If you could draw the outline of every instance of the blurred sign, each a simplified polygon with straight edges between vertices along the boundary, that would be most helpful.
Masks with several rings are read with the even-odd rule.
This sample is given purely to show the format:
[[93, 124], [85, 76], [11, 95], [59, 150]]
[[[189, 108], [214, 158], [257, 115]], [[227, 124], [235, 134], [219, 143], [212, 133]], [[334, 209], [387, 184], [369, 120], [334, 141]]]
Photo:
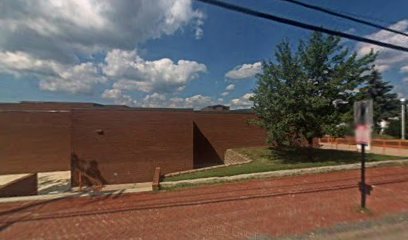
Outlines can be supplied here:
[[355, 135], [356, 143], [359, 144], [363, 144], [368, 145], [371, 141], [371, 132], [373, 124], [373, 104], [372, 100], [362, 100], [364, 101], [359, 101], [354, 103], [354, 113], [355, 131]]
[[368, 145], [371, 141], [371, 127], [364, 125], [358, 125], [355, 130], [355, 139], [357, 144], [363, 144]]

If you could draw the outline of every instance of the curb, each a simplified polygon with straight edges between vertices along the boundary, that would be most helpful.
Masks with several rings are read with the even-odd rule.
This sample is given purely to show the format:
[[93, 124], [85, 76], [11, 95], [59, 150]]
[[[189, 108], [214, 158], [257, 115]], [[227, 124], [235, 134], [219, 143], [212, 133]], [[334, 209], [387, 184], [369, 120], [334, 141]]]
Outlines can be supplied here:
[[[348, 164], [332, 166], [328, 166], [309, 168], [273, 171], [256, 173], [233, 175], [235, 176], [217, 177], [213, 177], [185, 180], [163, 182], [159, 183], [161, 188], [169, 188], [188, 185], [196, 185], [235, 181], [251, 179], [257, 179], [278, 177], [293, 176], [312, 174], [333, 172], [347, 170], [354, 170], [360, 168], [360, 163], [354, 163], [352, 164]], [[404, 159], [402, 160], [392, 160], [373, 162], [366, 163], [366, 167], [368, 168], [386, 166], [392, 166], [403, 165], [408, 164], [408, 159]]]

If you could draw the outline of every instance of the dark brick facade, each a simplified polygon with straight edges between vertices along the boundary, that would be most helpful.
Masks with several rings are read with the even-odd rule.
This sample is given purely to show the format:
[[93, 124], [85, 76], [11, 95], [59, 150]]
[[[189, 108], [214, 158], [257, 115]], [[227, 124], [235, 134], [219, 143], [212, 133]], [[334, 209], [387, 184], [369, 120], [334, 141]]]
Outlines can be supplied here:
[[2, 110], [0, 104], [0, 122], [1, 126], [0, 141], [1, 146], [0, 153], [0, 174], [38, 172], [62, 170], [72, 170], [72, 185], [78, 185], [78, 171], [85, 171], [91, 184], [97, 181], [104, 184], [139, 182], [151, 181], [156, 167], [160, 167], [163, 174], [176, 171], [180, 171], [222, 162], [226, 149], [231, 148], [265, 145], [265, 132], [259, 128], [248, 124], [248, 120], [254, 117], [254, 114], [226, 112], [195, 112], [190, 109], [185, 110], [175, 109], [146, 109], [109, 107], [101, 105], [89, 105], [83, 104], [84, 108], [75, 108], [61, 111], [38, 110], [39, 106], [34, 111], [20, 108]]
[[197, 165], [223, 161], [225, 152], [228, 148], [234, 148], [265, 145], [266, 136], [265, 131], [248, 123], [249, 120], [255, 118], [254, 114], [240, 113], [223, 113], [195, 112], [194, 117], [195, 128], [197, 135], [195, 135], [195, 150], [194, 161]]
[[192, 119], [193, 111], [163, 111], [111, 110], [72, 110], [72, 151], [80, 161], [90, 162], [95, 161], [102, 177], [109, 183], [142, 182], [151, 181], [156, 167], [161, 167], [162, 173], [191, 169], [193, 165], [193, 134]]
[[71, 120], [69, 111], [61, 112], [11, 111], [9, 112], [0, 112], [0, 174], [24, 173], [33, 172], [67, 170], [70, 166], [70, 155], [71, 151], [70, 130]]

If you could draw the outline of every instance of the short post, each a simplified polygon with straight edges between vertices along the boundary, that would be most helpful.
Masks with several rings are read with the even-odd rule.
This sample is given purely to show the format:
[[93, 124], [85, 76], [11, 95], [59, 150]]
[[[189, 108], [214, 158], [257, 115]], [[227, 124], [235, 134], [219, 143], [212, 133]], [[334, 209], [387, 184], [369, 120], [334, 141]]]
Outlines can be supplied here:
[[82, 174], [80, 170], [78, 172], [79, 189], [81, 192], [82, 190]]
[[155, 170], [153, 178], [152, 186], [152, 190], [155, 191], [159, 191], [160, 189], [160, 167], [156, 167]]

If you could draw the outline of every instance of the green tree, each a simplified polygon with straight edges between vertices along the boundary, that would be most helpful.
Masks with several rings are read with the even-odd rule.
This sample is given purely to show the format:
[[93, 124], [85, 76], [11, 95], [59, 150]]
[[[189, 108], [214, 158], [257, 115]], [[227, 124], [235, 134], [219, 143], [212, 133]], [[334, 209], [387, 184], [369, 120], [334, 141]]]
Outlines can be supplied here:
[[375, 125], [374, 129], [378, 134], [381, 129], [379, 125], [382, 120], [388, 120], [391, 118], [398, 116], [399, 111], [400, 107], [400, 103], [397, 97], [397, 94], [392, 92], [393, 87], [390, 83], [383, 80], [381, 75], [378, 71], [374, 69], [371, 73], [366, 82], [365, 86], [360, 89], [360, 93], [358, 95], [359, 100], [362, 99], [373, 99], [373, 121]]
[[256, 123], [267, 130], [269, 143], [276, 145], [298, 146], [306, 143], [312, 147], [313, 138], [335, 133], [340, 127], [353, 103], [356, 94], [354, 90], [366, 80], [376, 55], [372, 53], [358, 58], [356, 53], [350, 53], [348, 49], [341, 45], [339, 37], [329, 36], [314, 32], [307, 42], [300, 41], [296, 51], [292, 51], [289, 43], [285, 41], [278, 45], [275, 54], [276, 62], [269, 61], [263, 62], [263, 72], [257, 76], [258, 80], [252, 99], [254, 103], [253, 109], [259, 118]]
[[[384, 132], [387, 135], [397, 138], [401, 138], [401, 118], [397, 119], [390, 120], [388, 125]], [[408, 121], [406, 121], [405, 124], [405, 136], [408, 136]]]

